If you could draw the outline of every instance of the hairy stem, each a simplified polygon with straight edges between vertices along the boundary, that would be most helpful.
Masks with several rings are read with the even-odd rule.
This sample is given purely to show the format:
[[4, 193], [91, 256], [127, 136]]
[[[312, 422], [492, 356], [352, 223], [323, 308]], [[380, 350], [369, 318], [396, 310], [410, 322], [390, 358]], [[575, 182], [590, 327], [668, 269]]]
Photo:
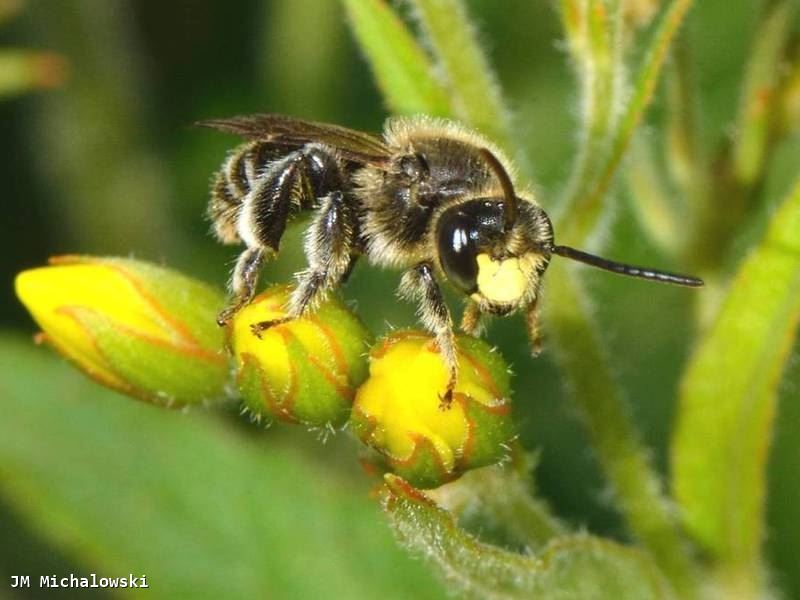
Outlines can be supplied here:
[[650, 42], [644, 59], [636, 77], [633, 93], [609, 141], [609, 151], [599, 168], [598, 176], [587, 189], [586, 193], [569, 197], [562, 206], [557, 220], [559, 234], [567, 243], [578, 244], [583, 243], [593, 231], [600, 217], [603, 206], [603, 200], [610, 187], [616, 173], [645, 112], [651, 101], [665, 60], [671, 43], [694, 0], [672, 0], [666, 10]]
[[461, 0], [412, 0], [416, 15], [452, 92], [454, 107], [456, 115], [489, 136], [503, 148], [518, 150], [512, 135], [510, 114], [506, 107], [497, 79], [478, 41], [476, 33]]

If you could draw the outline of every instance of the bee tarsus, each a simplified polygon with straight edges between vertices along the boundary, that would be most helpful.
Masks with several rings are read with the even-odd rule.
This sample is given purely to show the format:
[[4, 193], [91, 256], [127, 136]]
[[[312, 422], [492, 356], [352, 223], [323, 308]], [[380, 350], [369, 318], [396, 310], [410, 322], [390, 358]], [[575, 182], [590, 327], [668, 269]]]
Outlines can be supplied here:
[[250, 324], [250, 328], [253, 335], [258, 338], [261, 339], [263, 333], [269, 329], [279, 325], [284, 324], [293, 320], [294, 319], [290, 317], [262, 321]]

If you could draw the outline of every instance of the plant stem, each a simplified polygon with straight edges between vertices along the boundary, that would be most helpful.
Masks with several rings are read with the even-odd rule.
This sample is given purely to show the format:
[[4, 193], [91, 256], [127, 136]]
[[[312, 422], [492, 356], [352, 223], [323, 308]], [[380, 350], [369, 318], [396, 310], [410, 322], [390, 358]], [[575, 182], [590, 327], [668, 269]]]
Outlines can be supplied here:
[[660, 478], [655, 471], [646, 451], [640, 442], [620, 390], [612, 374], [602, 341], [591, 315], [586, 293], [578, 278], [561, 263], [550, 266], [547, 295], [552, 299], [545, 304], [547, 322], [559, 363], [566, 374], [573, 398], [579, 410], [601, 465], [608, 477], [621, 509], [632, 531], [654, 558], [676, 588], [681, 598], [693, 597], [694, 574], [685, 544], [680, 535], [672, 509], [664, 495]]
[[605, 0], [590, 0], [586, 3], [562, 2], [562, 22], [572, 30], [567, 33], [582, 89], [581, 100], [582, 121], [580, 149], [566, 193], [566, 205], [571, 204], [586, 194], [608, 149], [609, 135], [620, 112], [621, 100], [625, 77], [622, 52], [623, 44], [622, 10], [619, 0], [609, 0], [607, 7]]
[[436, 77], [430, 60], [404, 23], [384, 0], [342, 0], [353, 32], [368, 60], [375, 78], [391, 112], [398, 114], [424, 113], [445, 116], [452, 114], [452, 106], [445, 87]]
[[476, 34], [461, 0], [412, 0], [416, 15], [440, 65], [452, 93], [456, 116], [469, 123], [506, 149], [518, 150], [519, 146], [514, 143], [511, 127], [511, 120], [495, 75], [477, 39]]
[[578, 244], [584, 242], [593, 231], [598, 221], [602, 210], [603, 200], [611, 184], [645, 111], [652, 99], [669, 47], [683, 20], [692, 4], [693, 0], [672, 0], [651, 40], [645, 57], [637, 75], [633, 93], [616, 129], [611, 134], [609, 145], [609, 152], [600, 167], [598, 177], [588, 189], [586, 194], [570, 196], [562, 205], [557, 220], [559, 235], [569, 243]]
[[674, 256], [678, 252], [682, 238], [680, 223], [681, 214], [663, 174], [659, 164], [656, 160], [649, 140], [642, 135], [637, 135], [633, 142], [632, 155], [624, 174], [626, 184], [633, 208], [637, 215], [641, 227], [648, 237], [662, 252]]

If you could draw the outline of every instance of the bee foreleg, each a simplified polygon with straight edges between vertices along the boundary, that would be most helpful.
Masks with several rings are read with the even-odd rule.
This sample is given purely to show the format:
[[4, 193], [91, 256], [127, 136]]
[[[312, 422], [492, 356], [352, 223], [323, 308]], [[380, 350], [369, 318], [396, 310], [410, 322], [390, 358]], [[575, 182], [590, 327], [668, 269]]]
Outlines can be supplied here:
[[429, 263], [423, 262], [405, 273], [401, 281], [400, 294], [407, 299], [417, 301], [419, 306], [418, 313], [424, 326], [436, 336], [436, 343], [441, 356], [449, 373], [449, 377], [446, 389], [441, 398], [440, 408], [449, 409], [452, 401], [452, 397], [457, 378], [457, 366], [456, 347], [451, 316], [440, 289], [434, 277], [433, 270]]
[[538, 303], [538, 296], [525, 308], [525, 319], [532, 357], [536, 357], [542, 352], [542, 339], [539, 322], [540, 322], [540, 313]]
[[235, 314], [250, 302], [254, 295], [259, 275], [265, 256], [265, 251], [262, 247], [246, 248], [238, 258], [231, 279], [232, 301], [217, 317], [217, 323], [224, 327]]
[[476, 337], [481, 335], [484, 329], [484, 319], [479, 304], [471, 299], [468, 299], [462, 317], [460, 328], [463, 332]]

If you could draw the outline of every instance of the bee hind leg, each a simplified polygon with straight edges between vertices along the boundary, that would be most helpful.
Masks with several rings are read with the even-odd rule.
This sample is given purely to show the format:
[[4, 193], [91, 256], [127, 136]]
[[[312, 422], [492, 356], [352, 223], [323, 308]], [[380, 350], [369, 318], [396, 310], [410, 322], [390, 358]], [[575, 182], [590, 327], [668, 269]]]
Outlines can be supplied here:
[[[259, 272], [267, 253], [277, 253], [289, 219], [302, 210], [314, 208], [318, 199], [342, 193], [330, 191], [342, 186], [342, 176], [337, 157], [322, 145], [310, 144], [301, 149], [271, 161], [260, 172], [252, 161], [244, 164], [253, 172], [247, 176], [249, 186], [237, 216], [236, 228], [248, 245], [248, 249], [240, 256], [231, 281], [233, 299], [230, 306], [219, 315], [218, 322], [223, 326], [240, 310], [250, 302], [254, 294]], [[253, 333], [257, 334], [278, 322], [270, 322], [270, 326], [252, 325]], [[258, 145], [250, 150], [258, 153]], [[289, 319], [298, 315], [290, 314]]]
[[418, 313], [424, 326], [436, 336], [436, 345], [449, 374], [447, 385], [444, 392], [440, 396], [440, 408], [445, 411], [451, 407], [453, 392], [457, 379], [457, 363], [455, 338], [450, 312], [444, 300], [441, 290], [434, 277], [432, 266], [427, 261], [417, 265], [403, 275], [400, 288], [400, 294], [407, 299], [417, 301], [419, 306]]
[[259, 274], [265, 260], [266, 249], [259, 247], [245, 249], [238, 258], [231, 279], [232, 299], [229, 305], [218, 314], [217, 321], [218, 325], [225, 326], [235, 314], [250, 302], [254, 296]]
[[291, 295], [287, 308], [287, 316], [281, 319], [256, 323], [252, 327], [254, 334], [258, 335], [270, 327], [298, 318], [310, 310], [314, 310], [330, 291], [339, 285], [352, 269], [358, 236], [358, 220], [343, 191], [333, 191], [325, 197], [306, 233], [305, 242], [305, 252], [309, 267], [297, 275], [297, 286]]

